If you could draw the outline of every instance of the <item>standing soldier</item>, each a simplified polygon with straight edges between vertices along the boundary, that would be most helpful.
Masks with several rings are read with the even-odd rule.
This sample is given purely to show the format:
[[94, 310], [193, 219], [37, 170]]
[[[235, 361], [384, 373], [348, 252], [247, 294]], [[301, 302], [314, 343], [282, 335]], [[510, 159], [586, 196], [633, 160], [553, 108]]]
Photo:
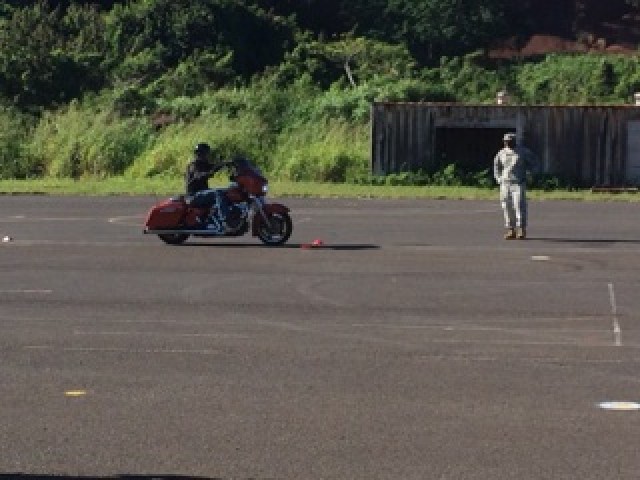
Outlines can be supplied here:
[[524, 146], [516, 145], [516, 134], [508, 133], [503, 136], [504, 148], [499, 151], [494, 159], [494, 177], [500, 187], [500, 200], [504, 215], [506, 232], [504, 238], [509, 240], [517, 238], [522, 239], [526, 238], [527, 216], [526, 183], [527, 171], [533, 173], [537, 163], [534, 154]]

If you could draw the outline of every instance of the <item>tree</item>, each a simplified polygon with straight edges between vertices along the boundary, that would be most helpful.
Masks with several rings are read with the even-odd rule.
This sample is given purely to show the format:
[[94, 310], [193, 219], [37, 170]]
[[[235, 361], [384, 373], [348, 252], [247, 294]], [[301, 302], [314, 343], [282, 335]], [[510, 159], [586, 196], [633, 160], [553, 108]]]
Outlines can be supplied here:
[[342, 67], [350, 85], [355, 88], [359, 80], [365, 81], [380, 76], [391, 79], [406, 78], [410, 77], [415, 67], [415, 63], [406, 48], [401, 45], [394, 45], [362, 37], [354, 37], [350, 35], [344, 35], [339, 39], [328, 43], [316, 42], [315, 50], [332, 62]]
[[497, 36], [504, 35], [507, 30], [507, 0], [422, 0], [418, 2], [410, 0], [389, 0], [387, 10], [393, 18], [401, 18], [401, 23], [398, 27], [398, 37], [406, 42], [418, 57], [428, 62], [435, 62], [443, 55], [459, 55], [489, 44]]
[[231, 59], [231, 68], [236, 74], [247, 78], [270, 65], [279, 63], [292, 36], [291, 27], [283, 20], [267, 14], [259, 8], [248, 6], [241, 0], [147, 0], [130, 3], [124, 6], [116, 5], [109, 15], [110, 58], [114, 65], [118, 65], [114, 73], [117, 79], [145, 84], [154, 81], [166, 71], [170, 71], [188, 59], [196, 59], [189, 69], [199, 63], [201, 58]]
[[327, 37], [350, 30], [354, 26], [347, 23], [349, 15], [350, 2], [343, 0], [254, 0], [256, 4], [266, 11], [271, 11], [278, 15], [295, 17], [296, 23], [302, 30], [308, 30], [321, 35]]
[[508, 0], [255, 0], [263, 7], [284, 15], [295, 15], [298, 24], [325, 38], [332, 38], [348, 32], [361, 37], [368, 37], [391, 43], [402, 43], [409, 46], [419, 59], [428, 63], [437, 63], [441, 55], [458, 55], [486, 46], [498, 36], [518, 29], [523, 22], [515, 14], [521, 10]]
[[104, 27], [98, 14], [92, 7], [71, 7], [65, 16], [59, 9], [50, 9], [47, 3], [41, 0], [32, 6], [13, 10], [11, 16], [5, 21], [0, 23], [0, 93], [15, 105], [26, 108], [35, 109], [68, 102], [86, 90], [100, 88], [103, 75], [100, 71], [103, 34]]

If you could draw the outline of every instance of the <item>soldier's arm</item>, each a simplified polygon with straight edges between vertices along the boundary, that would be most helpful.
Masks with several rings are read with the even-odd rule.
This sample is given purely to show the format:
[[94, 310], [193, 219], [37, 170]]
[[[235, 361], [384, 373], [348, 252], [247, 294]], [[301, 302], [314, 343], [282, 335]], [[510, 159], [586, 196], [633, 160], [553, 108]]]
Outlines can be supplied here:
[[497, 183], [501, 183], [500, 182], [502, 171], [502, 163], [500, 159], [500, 152], [498, 152], [494, 158], [493, 167], [494, 178]]

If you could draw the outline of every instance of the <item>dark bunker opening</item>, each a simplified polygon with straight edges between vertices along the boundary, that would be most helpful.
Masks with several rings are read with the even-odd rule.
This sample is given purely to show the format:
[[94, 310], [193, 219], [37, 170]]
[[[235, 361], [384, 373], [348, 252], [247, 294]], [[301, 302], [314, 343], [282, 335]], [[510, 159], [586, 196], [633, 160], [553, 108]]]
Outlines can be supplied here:
[[438, 170], [452, 164], [459, 170], [466, 172], [479, 172], [493, 167], [493, 160], [496, 154], [503, 146], [503, 137], [505, 133], [515, 132], [515, 128], [496, 128], [474, 127], [459, 128], [453, 127], [438, 127], [436, 129], [435, 156]]

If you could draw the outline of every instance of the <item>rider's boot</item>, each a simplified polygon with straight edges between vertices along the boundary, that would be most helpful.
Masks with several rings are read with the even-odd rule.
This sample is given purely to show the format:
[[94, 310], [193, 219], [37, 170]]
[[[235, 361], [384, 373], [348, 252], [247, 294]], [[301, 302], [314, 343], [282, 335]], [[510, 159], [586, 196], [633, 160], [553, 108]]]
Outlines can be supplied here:
[[521, 239], [521, 240], [526, 238], [526, 228], [524, 227], [522, 227], [517, 229], [517, 239]]
[[207, 224], [208, 210], [206, 209], [198, 209], [196, 212], [195, 218], [195, 222], [192, 226], [196, 227], [197, 228], [205, 228]]

